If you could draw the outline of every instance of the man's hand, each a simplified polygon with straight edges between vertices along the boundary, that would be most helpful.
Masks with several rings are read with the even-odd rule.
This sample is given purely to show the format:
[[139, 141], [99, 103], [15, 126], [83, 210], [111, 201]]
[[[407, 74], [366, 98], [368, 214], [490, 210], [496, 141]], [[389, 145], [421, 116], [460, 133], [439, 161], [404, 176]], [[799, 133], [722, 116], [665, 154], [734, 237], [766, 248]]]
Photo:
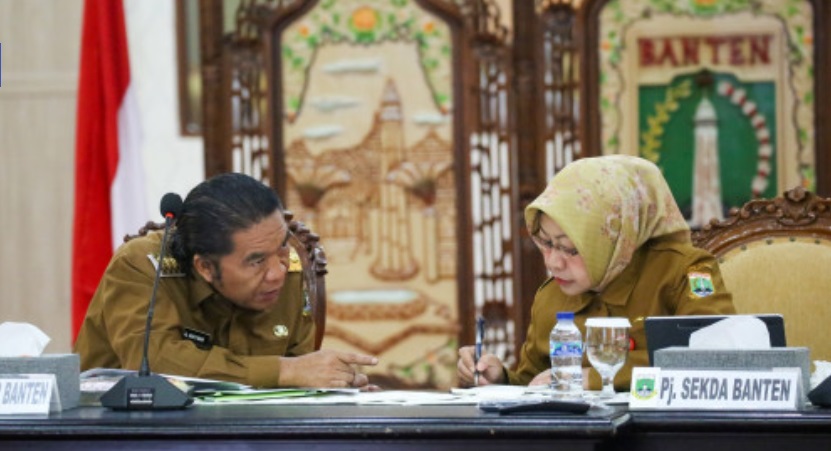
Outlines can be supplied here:
[[340, 388], [353, 387], [372, 391], [378, 387], [369, 384], [368, 376], [360, 372], [360, 366], [373, 366], [378, 363], [378, 359], [372, 356], [347, 352], [328, 350], [322, 350], [297, 357], [281, 357], [281, 365], [279, 381], [279, 386], [316, 387], [325, 387]]
[[458, 349], [459, 357], [457, 365], [457, 374], [460, 386], [465, 386], [469, 387], [474, 385], [474, 371], [479, 370], [478, 385], [503, 384], [507, 382], [504, 379], [503, 366], [501, 360], [496, 356], [492, 354], [488, 354], [482, 355], [474, 369], [474, 346], [468, 346]]

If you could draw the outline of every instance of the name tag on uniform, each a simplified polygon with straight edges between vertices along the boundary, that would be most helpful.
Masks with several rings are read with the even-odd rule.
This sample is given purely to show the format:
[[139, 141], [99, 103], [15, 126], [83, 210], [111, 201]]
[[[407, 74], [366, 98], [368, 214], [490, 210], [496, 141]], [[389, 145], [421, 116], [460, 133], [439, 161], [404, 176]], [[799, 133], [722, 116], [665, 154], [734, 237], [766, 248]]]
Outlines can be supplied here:
[[212, 340], [210, 334], [196, 330], [188, 328], [182, 328], [182, 338], [188, 340], [192, 342], [200, 349], [210, 349], [212, 346]]

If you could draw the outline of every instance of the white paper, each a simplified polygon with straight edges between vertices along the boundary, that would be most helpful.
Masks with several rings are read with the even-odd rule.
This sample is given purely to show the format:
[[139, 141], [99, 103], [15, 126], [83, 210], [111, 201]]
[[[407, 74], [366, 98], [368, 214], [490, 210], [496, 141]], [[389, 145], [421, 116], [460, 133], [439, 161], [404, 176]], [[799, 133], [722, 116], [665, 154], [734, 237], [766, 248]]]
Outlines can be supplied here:
[[[450, 391], [385, 390], [374, 392], [359, 392], [347, 394], [331, 394], [323, 396], [305, 396], [267, 399], [254, 401], [246, 400], [225, 401], [221, 404], [259, 404], [302, 405], [310, 404], [385, 405], [407, 406], [422, 405], [468, 405], [475, 406], [481, 401], [504, 400], [523, 400], [546, 399], [550, 398], [550, 390], [543, 386], [536, 387], [499, 385], [490, 385], [464, 389], [455, 388]], [[198, 400], [199, 405], [211, 405], [220, 404]]]
[[700, 329], [690, 334], [689, 349], [727, 349], [731, 350], [766, 349], [770, 348], [770, 339], [767, 327], [763, 321], [753, 316], [732, 316]]
[[37, 327], [27, 323], [9, 322], [5, 322], [0, 325], [0, 357], [33, 357], [40, 356], [44, 349], [51, 339]]
[[460, 396], [445, 392], [406, 391], [400, 390], [386, 390], [388, 391], [368, 392], [342, 393], [327, 394], [322, 396], [304, 396], [264, 399], [260, 400], [248, 400], [242, 399], [225, 401], [221, 403], [206, 401], [197, 398], [197, 403], [201, 405], [255, 404], [260, 405], [314, 405], [318, 404], [331, 405], [395, 405], [399, 406], [414, 405], [438, 405], [465, 404], [476, 405], [476, 398]]

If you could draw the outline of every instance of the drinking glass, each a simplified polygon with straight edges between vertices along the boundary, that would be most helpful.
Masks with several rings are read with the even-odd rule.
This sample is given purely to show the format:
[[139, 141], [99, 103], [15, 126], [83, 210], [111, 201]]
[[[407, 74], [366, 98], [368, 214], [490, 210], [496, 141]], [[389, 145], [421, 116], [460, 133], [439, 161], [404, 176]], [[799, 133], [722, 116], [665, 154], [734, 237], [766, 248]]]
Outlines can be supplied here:
[[627, 318], [589, 318], [586, 323], [586, 337], [585, 344], [588, 360], [602, 378], [602, 390], [599, 396], [603, 398], [612, 398], [615, 393], [613, 385], [613, 378], [623, 365], [627, 357], [629, 346], [629, 330], [631, 326]]

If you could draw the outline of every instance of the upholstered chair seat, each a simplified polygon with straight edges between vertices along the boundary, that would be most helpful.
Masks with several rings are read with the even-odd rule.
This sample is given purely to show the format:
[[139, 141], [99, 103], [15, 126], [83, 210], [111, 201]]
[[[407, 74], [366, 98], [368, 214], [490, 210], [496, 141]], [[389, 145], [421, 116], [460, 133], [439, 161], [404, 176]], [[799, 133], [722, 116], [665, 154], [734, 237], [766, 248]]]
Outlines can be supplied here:
[[718, 257], [726, 286], [733, 293], [734, 303], [739, 313], [778, 313], [784, 316], [788, 346], [805, 346], [809, 348], [812, 360], [831, 360], [831, 298], [831, 199], [824, 199], [798, 188], [785, 192], [781, 198], [752, 200], [739, 209], [734, 209], [724, 221], [714, 221], [692, 235], [695, 245], [708, 250]]

